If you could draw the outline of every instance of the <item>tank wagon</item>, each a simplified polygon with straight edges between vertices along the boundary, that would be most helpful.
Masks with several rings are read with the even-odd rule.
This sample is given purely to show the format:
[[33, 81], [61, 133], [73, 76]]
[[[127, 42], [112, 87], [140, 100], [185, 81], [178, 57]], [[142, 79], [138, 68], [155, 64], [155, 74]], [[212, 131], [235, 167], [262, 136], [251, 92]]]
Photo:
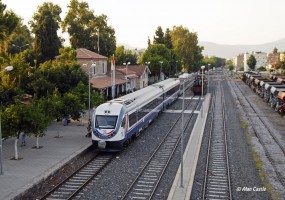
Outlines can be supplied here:
[[275, 109], [276, 105], [278, 102], [278, 96], [279, 92], [281, 92], [285, 91], [285, 86], [282, 87], [272, 86], [270, 90], [270, 94], [269, 103], [272, 108]]
[[270, 95], [270, 90], [272, 86], [275, 86], [282, 85], [282, 84], [274, 82], [270, 81], [272, 82], [267, 82], [261, 81], [260, 83], [261, 91], [259, 95], [262, 98], [266, 101], [267, 98], [267, 102]]
[[177, 79], [167, 79], [165, 80], [129, 94], [102, 104], [97, 107], [92, 118], [92, 142], [96, 149], [100, 151], [121, 151], [131, 140], [131, 138], [136, 137], [152, 122], [165, 107], [173, 102], [178, 96], [180, 92], [180, 81]]
[[265, 87], [265, 91], [266, 89], [264, 96], [264, 98], [265, 102], [269, 102], [272, 97], [271, 91], [272, 87], [277, 88], [284, 88], [284, 85], [279, 83], [274, 82], [277, 84], [266, 84]]
[[245, 83], [249, 85], [248, 81], [249, 82], [250, 81], [250, 77], [253, 75], [255, 75], [259, 76], [257, 72], [244, 72], [242, 78], [242, 79]]
[[284, 114], [285, 116], [285, 76], [279, 75], [275, 75], [275, 74], [270, 76], [270, 79], [267, 79], [254, 72], [244, 72], [242, 78], [243, 81], [252, 88], [252, 90], [258, 94], [261, 97], [276, 111], [283, 116]]
[[261, 92], [261, 88], [262, 86], [260, 85], [262, 81], [263, 83], [267, 82], [270, 82], [270, 80], [262, 77], [261, 78], [257, 77], [255, 77], [253, 82], [251, 86], [251, 87], [255, 93], [256, 92], [259, 96]]
[[280, 114], [283, 116], [284, 114], [285, 116], [285, 91], [279, 91], [278, 96], [278, 102], [276, 104], [275, 110]]
[[276, 82], [279, 77], [283, 78], [282, 77], [284, 78], [285, 76], [284, 75], [276, 74], [272, 74], [271, 76], [270, 74], [270, 79]]
[[[206, 91], [207, 87], [207, 79], [205, 75], [206, 74], [197, 74], [195, 77], [194, 82], [191, 89], [194, 94], [202, 94], [202, 85], [203, 87], [203, 92], [204, 94], [208, 91]], [[203, 85], [202, 82], [202, 78], [203, 80]]]

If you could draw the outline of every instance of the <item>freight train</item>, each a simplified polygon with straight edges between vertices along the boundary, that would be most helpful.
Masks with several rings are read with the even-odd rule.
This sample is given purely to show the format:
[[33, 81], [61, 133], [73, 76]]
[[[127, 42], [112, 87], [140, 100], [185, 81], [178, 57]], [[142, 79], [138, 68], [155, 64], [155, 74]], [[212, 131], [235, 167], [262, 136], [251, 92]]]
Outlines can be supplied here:
[[[167, 106], [177, 99], [183, 90], [182, 83], [177, 79], [170, 78], [142, 89], [102, 104], [97, 107], [92, 118], [92, 142], [96, 149], [100, 151], [121, 151], [124, 147], [128, 145], [133, 137], [137, 137]], [[190, 86], [190, 78], [184, 81], [185, 88]]]
[[207, 91], [207, 79], [204, 73], [201, 74], [196, 74], [193, 85], [191, 89], [194, 94], [202, 94], [202, 91], [204, 95]]
[[242, 78], [243, 81], [248, 85], [262, 98], [276, 111], [283, 116], [285, 116], [285, 76], [279, 75], [271, 75], [270, 78], [265, 78], [259, 74], [254, 72], [244, 72]]

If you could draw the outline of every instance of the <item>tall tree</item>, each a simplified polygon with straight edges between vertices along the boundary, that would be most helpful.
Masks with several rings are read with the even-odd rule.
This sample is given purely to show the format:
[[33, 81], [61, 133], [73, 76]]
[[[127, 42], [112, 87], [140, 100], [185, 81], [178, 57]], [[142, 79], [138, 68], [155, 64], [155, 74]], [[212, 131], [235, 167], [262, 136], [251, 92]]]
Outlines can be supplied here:
[[135, 65], [136, 64], [138, 59], [137, 60], [137, 56], [136, 53], [135, 53], [130, 50], [125, 50], [124, 46], [118, 46], [116, 49], [115, 54], [116, 64], [122, 65], [124, 63], [129, 62], [133, 65]]
[[190, 32], [188, 29], [182, 26], [178, 26], [178, 27], [174, 26], [172, 31], [171, 32], [171, 38], [174, 51], [176, 52], [178, 56], [182, 59], [184, 67], [184, 70], [189, 71], [194, 71], [198, 70], [199, 66], [200, 65], [203, 58], [202, 53], [203, 47], [199, 46], [198, 43], [198, 38], [197, 33]]
[[38, 57], [38, 63], [41, 63], [47, 60], [51, 60], [55, 58], [59, 54], [59, 50], [62, 46], [62, 42], [57, 33], [60, 27], [59, 24], [61, 21], [60, 15], [62, 11], [60, 7], [49, 2], [44, 4], [38, 8], [38, 12], [34, 14], [33, 19], [30, 23], [32, 28], [32, 32], [35, 34], [35, 38], [34, 45], [35, 51]]
[[254, 55], [250, 55], [250, 56], [247, 60], [247, 64], [251, 70], [254, 70], [255, 69], [256, 61], [256, 57], [255, 59]]
[[157, 31], [156, 29], [153, 43], [156, 44], [165, 44], [164, 37], [164, 33], [161, 26], [158, 26]]
[[31, 33], [27, 26], [22, 23], [22, 21], [19, 21], [19, 22], [12, 35], [11, 34], [11, 39], [9, 42], [9, 53], [13, 54], [22, 52], [23, 51], [26, 49], [31, 47], [33, 40]]
[[8, 45], [9, 37], [13, 32], [17, 25], [20, 19], [19, 18], [14, 12], [10, 11], [5, 11], [6, 9], [6, 5], [1, 2], [1, 0], [0, 1], [0, 52], [2, 55], [5, 54], [8, 48]]
[[[115, 52], [116, 46], [115, 30], [110, 26], [108, 26], [107, 19], [106, 15], [95, 16], [94, 11], [89, 9], [88, 3], [84, 1], [80, 2], [77, 0], [71, 0], [69, 5], [69, 9], [67, 14], [63, 22], [62, 21], [62, 26], [63, 30], [68, 32], [71, 38], [69, 38], [72, 48], [76, 49], [77, 48], [86, 48], [92, 51], [94, 51], [108, 57], [112, 55]], [[97, 40], [99, 35], [99, 41]], [[99, 43], [99, 48], [97, 47]]]
[[[153, 44], [144, 52], [141, 59], [141, 63], [150, 62], [150, 70], [152, 74], [158, 75], [160, 71], [160, 67], [164, 74], [168, 74], [169, 72], [170, 62], [172, 58], [171, 50], [167, 48], [164, 44]], [[164, 63], [159, 63], [162, 61]]]
[[172, 49], [173, 47], [171, 39], [171, 32], [169, 28], [167, 28], [164, 36], [164, 44], [165, 44], [167, 48]]

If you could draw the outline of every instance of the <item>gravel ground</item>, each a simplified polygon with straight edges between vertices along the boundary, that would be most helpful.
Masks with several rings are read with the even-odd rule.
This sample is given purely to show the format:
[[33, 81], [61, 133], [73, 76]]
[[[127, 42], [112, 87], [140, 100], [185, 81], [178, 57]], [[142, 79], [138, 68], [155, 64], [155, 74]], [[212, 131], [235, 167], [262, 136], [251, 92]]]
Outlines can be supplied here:
[[[141, 168], [146, 162], [165, 134], [180, 114], [166, 113], [162, 113], [159, 117], [159, 119], [154, 121], [138, 138], [134, 140], [130, 146], [125, 150], [118, 154], [117, 160], [113, 162], [106, 168], [102, 172], [99, 177], [94, 180], [90, 186], [88, 186], [86, 190], [77, 197], [77, 199], [96, 199], [100, 200], [111, 199], [119, 199], [137, 175]], [[162, 182], [159, 186], [156, 192], [155, 199], [167, 199], [167, 197], [173, 182], [180, 163], [180, 149], [179, 147], [171, 161], [171, 163], [162, 179]], [[185, 132], [186, 134], [184, 147], [186, 146], [186, 142], [189, 138], [193, 124], [197, 115], [195, 114], [192, 122]], [[171, 109], [177, 109], [181, 108], [182, 100], [178, 99], [171, 107]], [[185, 114], [185, 119], [189, 118], [190, 114]], [[191, 101], [189, 110], [193, 104]], [[187, 105], [186, 100], [184, 105]]]
[[[267, 192], [241, 191], [237, 191], [241, 187], [242, 190], [245, 187], [252, 188], [257, 187], [259, 188], [263, 186], [262, 182], [258, 174], [252, 154], [251, 150], [246, 140], [246, 132], [247, 130], [242, 127], [240, 121], [240, 116], [239, 111], [235, 103], [234, 104], [235, 100], [232, 95], [226, 81], [222, 81], [224, 92], [226, 108], [227, 108], [226, 113], [228, 125], [227, 127], [229, 144], [228, 148], [229, 148], [230, 169], [232, 186], [232, 193], [233, 199], [271, 199]], [[205, 166], [208, 141], [210, 124], [210, 119], [211, 113], [209, 113], [209, 117], [207, 121], [199, 157], [198, 164], [195, 176], [194, 183], [192, 190], [191, 199], [201, 199], [203, 187]], [[212, 81], [222, 80], [222, 75], [219, 77], [213, 77]], [[213, 90], [213, 84], [211, 84], [210, 90]]]
[[[247, 96], [250, 102], [255, 102], [252, 105], [258, 114], [263, 120], [269, 128], [271, 133], [274, 135], [284, 148], [285, 143], [284, 136], [285, 132], [284, 119], [277, 113], [272, 109], [246, 85], [242, 81], [238, 81], [243, 91]], [[284, 186], [281, 185], [277, 177], [272, 165], [268, 159], [265, 153], [263, 148], [253, 132], [251, 125], [248, 124], [251, 142], [253, 148], [257, 155], [258, 159], [260, 159], [262, 170], [259, 171], [264, 181], [266, 189], [270, 192], [272, 199], [285, 199], [285, 191]], [[277, 150], [276, 153], [272, 153], [274, 164], [279, 168], [280, 172], [284, 174], [284, 154], [277, 154]], [[277, 148], [271, 145], [276, 143], [274, 142], [269, 142], [272, 140], [272, 136], [268, 132], [261, 130], [263, 133], [262, 137], [264, 138], [263, 140], [267, 147], [270, 151]], [[246, 119], [246, 114], [242, 112], [243, 119]]]

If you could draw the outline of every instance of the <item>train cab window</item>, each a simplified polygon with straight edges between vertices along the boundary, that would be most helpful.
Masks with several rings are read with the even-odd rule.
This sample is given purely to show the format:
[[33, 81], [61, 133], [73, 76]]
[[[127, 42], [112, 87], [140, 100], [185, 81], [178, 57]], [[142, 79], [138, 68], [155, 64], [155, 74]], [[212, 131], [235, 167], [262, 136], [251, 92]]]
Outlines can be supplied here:
[[106, 129], [114, 129], [116, 125], [117, 120], [117, 116], [111, 116], [97, 115], [96, 117], [95, 124], [95, 128]]

